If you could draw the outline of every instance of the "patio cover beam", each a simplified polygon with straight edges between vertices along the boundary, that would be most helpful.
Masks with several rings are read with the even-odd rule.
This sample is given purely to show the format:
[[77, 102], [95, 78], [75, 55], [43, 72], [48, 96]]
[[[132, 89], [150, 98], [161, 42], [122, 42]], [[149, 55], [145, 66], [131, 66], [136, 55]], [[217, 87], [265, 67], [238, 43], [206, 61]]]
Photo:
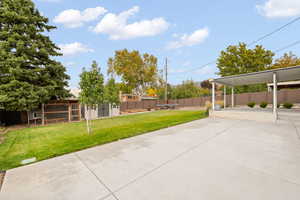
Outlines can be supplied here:
[[[215, 87], [216, 83], [226, 86], [227, 85], [232, 87], [232, 93], [231, 98], [232, 108], [234, 105], [234, 91], [233, 87], [235, 86], [244, 85], [259, 84], [264, 83], [273, 83], [273, 110], [274, 118], [276, 121], [278, 117], [277, 108], [277, 84], [278, 82], [289, 81], [293, 81], [300, 80], [300, 66], [295, 66], [293, 67], [281, 68], [277, 69], [262, 71], [244, 74], [223, 77], [211, 80], [213, 85], [212, 89], [212, 93], [213, 111], [215, 110]], [[224, 88], [224, 103], [226, 102], [225, 97], [226, 99], [225, 87]]]
[[247, 85], [265, 83], [273, 83], [273, 73], [276, 72], [277, 76], [277, 82], [290, 81], [300, 80], [300, 66], [296, 66], [294, 67], [281, 68], [277, 69], [269, 70], [256, 72], [237, 75], [229, 76], [213, 79], [212, 81], [219, 84], [231, 86]]

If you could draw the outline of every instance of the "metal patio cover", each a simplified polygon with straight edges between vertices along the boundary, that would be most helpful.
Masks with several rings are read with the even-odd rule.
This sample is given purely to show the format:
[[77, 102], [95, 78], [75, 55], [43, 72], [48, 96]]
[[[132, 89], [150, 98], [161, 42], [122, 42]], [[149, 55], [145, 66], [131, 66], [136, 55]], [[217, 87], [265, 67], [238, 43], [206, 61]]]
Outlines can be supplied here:
[[225, 85], [231, 86], [246, 85], [264, 83], [273, 83], [273, 74], [276, 73], [277, 78], [277, 82], [290, 81], [300, 80], [300, 66], [295, 66], [293, 67], [281, 68], [277, 69], [262, 71], [244, 74], [229, 76], [214, 79], [213, 82]]

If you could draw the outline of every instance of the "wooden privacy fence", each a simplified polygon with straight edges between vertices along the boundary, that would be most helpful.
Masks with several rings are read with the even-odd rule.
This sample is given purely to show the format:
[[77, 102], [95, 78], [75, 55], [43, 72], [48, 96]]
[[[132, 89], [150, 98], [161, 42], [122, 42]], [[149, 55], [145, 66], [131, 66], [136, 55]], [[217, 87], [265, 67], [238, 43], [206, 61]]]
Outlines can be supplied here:
[[80, 121], [81, 117], [81, 113], [80, 110], [81, 110], [79, 102], [75, 100], [63, 100], [59, 101], [53, 101], [46, 104], [42, 104], [39, 108], [32, 111], [28, 112], [28, 119], [24, 118], [23, 119], [22, 123], [26, 123], [27, 120], [29, 120], [29, 123], [40, 124], [46, 124], [59, 122], [63, 122]]
[[68, 122], [75, 121], [79, 121], [81, 118], [80, 114], [81, 115], [79, 103], [73, 103], [69, 102], [65, 103], [53, 103], [45, 104], [41, 111], [42, 116], [41, 116], [43, 120], [43, 112], [44, 114], [44, 122], [45, 124], [62, 121]]
[[[272, 92], [266, 92], [244, 93], [240, 94], [236, 94], [234, 99], [235, 105], [246, 105], [250, 102], [254, 102], [258, 104], [262, 102], [267, 102], [268, 104], [272, 104], [273, 102], [273, 96]], [[300, 103], [300, 89], [293, 89], [289, 90], [279, 90], [277, 93], [277, 99], [279, 104], [286, 103], [284, 102], [295, 103]], [[231, 106], [231, 95], [227, 95], [226, 98], [226, 102], [227, 106]], [[219, 96], [218, 95], [217, 100], [223, 100], [223, 96]]]
[[[257, 102], [255, 103], [267, 102], [272, 105], [272, 92], [265, 92], [248, 93], [236, 94], [234, 95], [234, 99], [235, 105], [246, 105], [250, 102]], [[130, 102], [122, 102], [120, 108], [121, 111], [124, 111], [136, 109], [155, 109], [157, 104], [162, 104], [166, 103], [162, 100], [146, 100], [148, 101]], [[203, 97], [192, 98], [173, 100], [168, 100], [168, 104], [178, 104], [178, 107], [191, 107], [198, 106], [202, 107], [205, 106], [205, 102], [210, 101], [211, 103], [211, 96]], [[278, 103], [282, 104], [282, 103], [286, 102], [293, 103], [300, 103], [300, 89], [292, 89], [288, 90], [278, 90]], [[231, 93], [226, 96], [226, 105], [229, 106], [231, 105]], [[224, 99], [223, 95], [216, 95], [216, 101]]]

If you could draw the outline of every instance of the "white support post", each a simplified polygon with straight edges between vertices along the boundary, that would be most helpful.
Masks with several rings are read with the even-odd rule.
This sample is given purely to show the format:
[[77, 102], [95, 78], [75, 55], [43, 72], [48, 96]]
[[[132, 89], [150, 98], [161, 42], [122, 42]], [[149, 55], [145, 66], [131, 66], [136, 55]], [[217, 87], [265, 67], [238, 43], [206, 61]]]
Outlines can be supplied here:
[[226, 85], [224, 85], [224, 110], [226, 107]]
[[215, 111], [215, 82], [212, 82], [212, 111]]
[[234, 106], [234, 87], [232, 87], [231, 90], [231, 105], [233, 109]]
[[275, 71], [273, 74], [273, 111], [274, 119], [276, 120], [278, 119], [277, 108], [277, 75]]

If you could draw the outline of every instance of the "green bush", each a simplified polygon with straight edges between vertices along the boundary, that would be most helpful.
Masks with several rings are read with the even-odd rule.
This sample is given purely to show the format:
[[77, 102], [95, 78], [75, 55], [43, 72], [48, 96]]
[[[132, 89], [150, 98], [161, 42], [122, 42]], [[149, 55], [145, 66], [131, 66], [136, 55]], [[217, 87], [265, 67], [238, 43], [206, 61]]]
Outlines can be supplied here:
[[261, 102], [260, 105], [261, 108], [266, 108], [268, 104], [267, 102]]
[[291, 109], [294, 105], [291, 103], [286, 102], [286, 103], [283, 104], [283, 107], [287, 109]]
[[205, 115], [208, 116], [209, 116], [209, 108], [206, 108]]
[[256, 103], [254, 102], [250, 102], [246, 105], [249, 105], [247, 106], [253, 108], [254, 107]]
[[280, 108], [281, 106], [281, 104], [277, 104], [277, 108]]

